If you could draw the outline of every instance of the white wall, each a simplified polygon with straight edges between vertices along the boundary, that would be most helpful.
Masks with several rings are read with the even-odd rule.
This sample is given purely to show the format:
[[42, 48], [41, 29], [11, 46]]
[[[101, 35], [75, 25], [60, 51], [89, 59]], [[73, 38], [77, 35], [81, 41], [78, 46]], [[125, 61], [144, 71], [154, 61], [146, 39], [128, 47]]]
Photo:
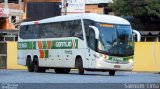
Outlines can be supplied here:
[[104, 3], [108, 3], [114, 1], [112, 0], [86, 0], [86, 4], [93, 4]]

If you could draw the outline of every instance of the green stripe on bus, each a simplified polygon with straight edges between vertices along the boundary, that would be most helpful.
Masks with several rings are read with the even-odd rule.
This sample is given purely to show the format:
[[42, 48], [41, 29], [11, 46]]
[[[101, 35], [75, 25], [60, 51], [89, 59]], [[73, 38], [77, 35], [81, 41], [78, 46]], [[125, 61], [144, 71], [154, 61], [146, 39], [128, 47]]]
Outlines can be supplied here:
[[[51, 45], [52, 43], [51, 48], [52, 49], [77, 49], [78, 47], [78, 39], [74, 40], [76, 39], [72, 40], [55, 40], [51, 41]], [[37, 41], [31, 41], [29, 42], [18, 42], [18, 49], [36, 49], [38, 44], [37, 45]], [[42, 44], [43, 48], [43, 49], [47, 49], [47, 41], [42, 41], [43, 46]]]
[[47, 44], [46, 41], [42, 41], [43, 47], [43, 49], [46, 49], [47, 48]]
[[49, 51], [47, 50], [45, 50], [45, 58], [49, 58]]
[[33, 44], [33, 49], [36, 49], [36, 43], [38, 42], [34, 41]]
[[78, 40], [76, 38], [75, 43], [76, 41], [76, 47], [75, 47], [77, 50], [78, 46]]

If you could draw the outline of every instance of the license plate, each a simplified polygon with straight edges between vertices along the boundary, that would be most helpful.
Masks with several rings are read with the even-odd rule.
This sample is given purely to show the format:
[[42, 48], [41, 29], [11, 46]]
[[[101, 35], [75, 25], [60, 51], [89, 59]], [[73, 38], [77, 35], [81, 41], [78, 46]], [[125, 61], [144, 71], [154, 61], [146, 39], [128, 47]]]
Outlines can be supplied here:
[[122, 66], [118, 65], [114, 65], [114, 68], [120, 68]]

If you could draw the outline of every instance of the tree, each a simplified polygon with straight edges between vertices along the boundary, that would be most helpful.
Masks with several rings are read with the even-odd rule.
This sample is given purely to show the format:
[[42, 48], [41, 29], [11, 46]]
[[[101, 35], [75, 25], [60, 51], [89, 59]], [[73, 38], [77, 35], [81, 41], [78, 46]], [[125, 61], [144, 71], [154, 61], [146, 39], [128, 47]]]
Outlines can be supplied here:
[[109, 5], [112, 9], [115, 14], [115, 15], [122, 16], [132, 16], [136, 19], [132, 20], [131, 21], [131, 22], [134, 27], [134, 28], [142, 30], [160, 30], [159, 28], [160, 26], [160, 0], [113, 0], [113, 3], [110, 3]]

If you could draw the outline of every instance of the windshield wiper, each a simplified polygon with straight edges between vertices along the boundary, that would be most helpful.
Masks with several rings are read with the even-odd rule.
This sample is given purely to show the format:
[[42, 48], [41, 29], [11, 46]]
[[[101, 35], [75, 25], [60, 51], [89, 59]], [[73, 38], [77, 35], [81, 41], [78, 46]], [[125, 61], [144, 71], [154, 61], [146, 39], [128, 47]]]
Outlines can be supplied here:
[[107, 55], [108, 53], [108, 52], [101, 50], [98, 49], [98, 52], [101, 53], [102, 53]]

